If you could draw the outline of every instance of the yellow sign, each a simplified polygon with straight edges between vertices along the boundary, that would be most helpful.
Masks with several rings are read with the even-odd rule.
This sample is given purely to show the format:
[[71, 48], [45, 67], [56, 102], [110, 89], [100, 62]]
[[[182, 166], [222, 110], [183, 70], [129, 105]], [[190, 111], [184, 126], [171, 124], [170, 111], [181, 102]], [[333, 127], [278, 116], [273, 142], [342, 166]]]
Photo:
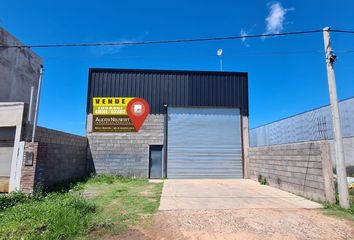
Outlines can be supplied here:
[[129, 102], [135, 98], [128, 97], [130, 98], [103, 97], [94, 97], [93, 100], [93, 132], [136, 132], [132, 122], [128, 115], [127, 111], [127, 107]]
[[127, 113], [126, 108], [128, 104], [133, 98], [115, 98], [111, 97], [101, 98], [96, 97], [94, 98], [93, 99], [93, 115], [127, 115]]

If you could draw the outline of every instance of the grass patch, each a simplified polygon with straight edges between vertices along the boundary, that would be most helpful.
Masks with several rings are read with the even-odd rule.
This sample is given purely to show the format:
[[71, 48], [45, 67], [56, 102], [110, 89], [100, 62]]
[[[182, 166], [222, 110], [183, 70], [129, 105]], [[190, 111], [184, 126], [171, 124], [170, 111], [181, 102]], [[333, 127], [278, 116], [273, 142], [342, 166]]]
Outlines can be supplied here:
[[63, 191], [48, 193], [44, 195], [39, 194], [32, 196], [18, 192], [0, 195], [0, 239], [98, 239], [112, 235], [118, 234], [134, 225], [144, 226], [150, 223], [153, 214], [158, 210], [162, 188], [162, 183], [149, 183], [147, 179], [135, 179], [118, 176], [95, 176], [78, 183], [74, 186], [71, 191]]
[[68, 239], [78, 235], [79, 234], [84, 234], [89, 228], [92, 217], [95, 210], [95, 206], [84, 199], [73, 195], [69, 193], [51, 193], [41, 198], [35, 198], [27, 197], [27, 200], [19, 203], [0, 212], [0, 217], [1, 221], [0, 228], [0, 239]]
[[77, 187], [80, 189], [79, 193], [97, 206], [98, 212], [95, 218], [94, 225], [96, 226], [93, 234], [97, 237], [108, 232], [111, 234], [117, 234], [130, 227], [130, 226], [139, 224], [141, 225], [150, 224], [151, 216], [158, 210], [162, 188], [162, 183], [149, 183], [147, 179], [135, 179], [111, 176], [98, 176], [88, 180], [87, 182]]
[[324, 213], [331, 216], [343, 218], [354, 221], [354, 189], [350, 189], [352, 190], [349, 190], [349, 194], [350, 208], [348, 209], [344, 209], [339, 206], [338, 201], [338, 199], [336, 204], [324, 204]]
[[158, 209], [162, 187], [162, 183], [150, 183], [145, 179], [135, 179], [116, 176], [95, 176], [87, 179], [75, 185], [71, 191], [49, 193], [44, 196], [38, 196], [32, 197], [22, 193], [16, 193], [0, 195], [0, 239], [98, 239], [102, 237], [117, 234], [136, 224], [142, 225], [149, 224], [152, 216]]

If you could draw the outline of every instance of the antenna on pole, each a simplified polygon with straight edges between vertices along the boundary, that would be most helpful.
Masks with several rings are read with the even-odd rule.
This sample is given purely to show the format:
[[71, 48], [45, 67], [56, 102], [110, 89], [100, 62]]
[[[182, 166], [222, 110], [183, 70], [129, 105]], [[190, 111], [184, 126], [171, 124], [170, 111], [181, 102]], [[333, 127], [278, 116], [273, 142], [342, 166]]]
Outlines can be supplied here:
[[219, 58], [220, 64], [220, 69], [221, 73], [223, 70], [222, 57], [223, 51], [221, 48], [217, 50], [217, 54]]

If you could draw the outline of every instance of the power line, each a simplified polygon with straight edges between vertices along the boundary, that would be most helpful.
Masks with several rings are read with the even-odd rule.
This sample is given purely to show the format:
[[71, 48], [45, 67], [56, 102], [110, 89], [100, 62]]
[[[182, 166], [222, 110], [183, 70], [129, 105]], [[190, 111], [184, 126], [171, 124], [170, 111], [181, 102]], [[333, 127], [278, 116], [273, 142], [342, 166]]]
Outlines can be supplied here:
[[354, 34], [354, 31], [342, 30], [338, 30], [334, 29], [332, 30], [328, 30], [331, 32], [341, 33], [345, 33]]
[[[249, 52], [230, 52], [224, 56], [231, 57], [250, 57], [255, 56], [260, 57], [277, 56], [307, 54], [319, 54], [323, 55], [325, 51], [319, 50], [298, 50], [294, 51], [285, 51], [265, 52], [261, 51]], [[112, 54], [104, 57], [111, 59], [140, 59], [145, 58], [150, 59], [154, 58], [159, 59], [166, 59], [180, 57], [180, 58], [203, 59], [215, 56], [213, 54], [174, 54], [173, 56], [169, 55], [161, 55], [157, 54], [149, 55], [126, 55]], [[335, 50], [335, 53], [340, 54], [342, 58], [345, 54], [353, 54], [354, 50]], [[50, 59], [54, 58], [56, 59], [63, 58], [67, 58], [62, 55], [58, 56], [45, 58]], [[97, 58], [101, 58], [101, 56], [96, 56]], [[88, 55], [91, 57], [93, 55]]]
[[[0, 45], [0, 48], [51, 48], [74, 47], [91, 47], [114, 46], [140, 45], [164, 44], [173, 43], [179, 43], [202, 42], [209, 41], [232, 40], [241, 39], [258, 38], [273, 37], [278, 36], [297, 35], [310, 34], [317, 33], [325, 31], [321, 29], [322, 30], [315, 30], [301, 31], [278, 33], [260, 34], [252, 35], [236, 36], [216, 37], [204, 38], [186, 39], [168, 40], [146, 41], [140, 41], [132, 42], [134, 41], [124, 42], [109, 42], [87, 43], [79, 43], [57, 44], [48, 44], [26, 45]], [[354, 34], [354, 31], [340, 30], [329, 30], [329, 31], [341, 33], [350, 33]]]
[[136, 45], [160, 44], [175, 43], [199, 42], [208, 41], [232, 40], [238, 39], [255, 38], [280, 36], [306, 34], [322, 32], [324, 30], [311, 30], [307, 31], [289, 32], [284, 33], [268, 34], [262, 34], [242, 36], [235, 36], [219, 37], [203, 38], [189, 39], [167, 40], [148, 41], [126, 42], [110, 42], [88, 43], [83, 43], [61, 44], [49, 44], [27, 45], [0, 45], [0, 47], [11, 48], [49, 48], [72, 47], [82, 47], [105, 46], [113, 46]]

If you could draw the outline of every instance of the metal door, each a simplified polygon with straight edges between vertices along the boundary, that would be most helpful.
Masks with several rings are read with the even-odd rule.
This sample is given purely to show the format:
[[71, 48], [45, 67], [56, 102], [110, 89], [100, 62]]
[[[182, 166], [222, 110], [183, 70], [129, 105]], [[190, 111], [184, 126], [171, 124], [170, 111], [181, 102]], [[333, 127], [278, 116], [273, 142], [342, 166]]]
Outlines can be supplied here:
[[162, 176], [162, 146], [158, 145], [151, 145], [150, 148], [150, 178], [161, 178]]
[[173, 107], [168, 109], [167, 166], [167, 177], [172, 179], [185, 178], [243, 178], [242, 170], [241, 130], [240, 111], [235, 108], [183, 108]]

